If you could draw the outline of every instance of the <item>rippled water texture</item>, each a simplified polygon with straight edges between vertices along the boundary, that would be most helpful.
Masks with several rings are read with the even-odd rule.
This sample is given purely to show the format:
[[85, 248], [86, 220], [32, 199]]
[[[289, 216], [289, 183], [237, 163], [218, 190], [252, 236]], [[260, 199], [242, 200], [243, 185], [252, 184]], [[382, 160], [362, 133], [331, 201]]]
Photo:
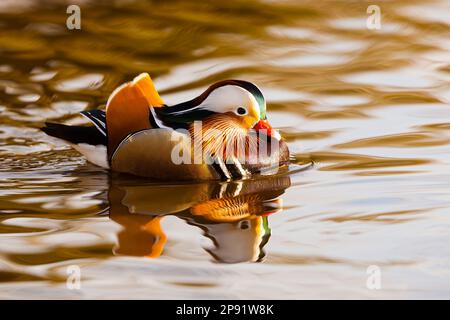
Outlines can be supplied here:
[[[174, 1], [153, 4], [146, 1], [77, 1], [81, 8], [81, 30], [66, 30], [66, 1], [0, 1], [0, 298], [450, 298], [450, 106], [450, 10], [448, 1], [248, 1], [217, 1], [214, 5], [196, 1]], [[114, 175], [87, 163], [76, 151], [38, 131], [46, 120], [73, 124], [86, 123], [77, 113], [104, 105], [113, 88], [144, 71], [150, 73], [168, 104], [195, 96], [212, 82], [232, 77], [256, 82], [267, 96], [270, 122], [284, 134], [296, 159], [289, 175], [225, 184], [214, 183], [164, 184]], [[382, 12], [381, 30], [366, 29], [367, 5], [378, 4]], [[81, 290], [66, 289], [67, 268], [73, 265], [81, 267]], [[381, 271], [381, 290], [367, 289], [367, 268], [374, 264]], [[313, 160], [315, 167], [295, 172]]]

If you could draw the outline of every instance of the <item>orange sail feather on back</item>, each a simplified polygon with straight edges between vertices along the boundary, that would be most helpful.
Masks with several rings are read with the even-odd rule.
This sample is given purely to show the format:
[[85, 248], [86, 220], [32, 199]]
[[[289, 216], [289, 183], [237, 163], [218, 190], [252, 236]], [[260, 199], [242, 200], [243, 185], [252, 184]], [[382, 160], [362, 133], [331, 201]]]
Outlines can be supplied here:
[[108, 100], [106, 108], [106, 117], [108, 137], [108, 158], [110, 158], [121, 141], [130, 134], [138, 131], [151, 128], [149, 120], [150, 107], [162, 107], [164, 102], [159, 95], [150, 77], [147, 73], [142, 73], [131, 82], [126, 83], [119, 87], [113, 92]]

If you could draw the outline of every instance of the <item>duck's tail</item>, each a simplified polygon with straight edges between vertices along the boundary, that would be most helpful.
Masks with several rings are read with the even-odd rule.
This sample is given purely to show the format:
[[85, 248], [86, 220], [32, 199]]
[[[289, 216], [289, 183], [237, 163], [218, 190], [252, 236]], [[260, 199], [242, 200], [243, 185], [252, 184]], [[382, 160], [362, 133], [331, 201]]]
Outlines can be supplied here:
[[107, 157], [107, 137], [94, 126], [71, 126], [62, 124], [45, 122], [45, 127], [40, 129], [48, 135], [61, 139], [71, 144], [72, 147], [84, 155], [88, 161], [105, 168], [109, 168]]
[[95, 145], [107, 145], [107, 138], [94, 126], [72, 126], [56, 123], [45, 122], [45, 127], [41, 128], [42, 131], [49, 135], [66, 141], [73, 144], [84, 143]]

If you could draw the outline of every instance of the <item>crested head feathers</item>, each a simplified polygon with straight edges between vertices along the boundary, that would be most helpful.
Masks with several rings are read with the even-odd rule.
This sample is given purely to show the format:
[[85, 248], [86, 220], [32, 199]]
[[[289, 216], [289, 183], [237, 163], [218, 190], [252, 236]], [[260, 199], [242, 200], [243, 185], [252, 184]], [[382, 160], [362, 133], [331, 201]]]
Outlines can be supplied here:
[[234, 114], [242, 118], [244, 127], [251, 128], [261, 119], [266, 119], [266, 105], [264, 97], [259, 89], [253, 84], [249, 82], [241, 80], [224, 80], [211, 85], [207, 90], [197, 97], [191, 100], [165, 108], [156, 110], [157, 115], [170, 126], [172, 125], [182, 127], [191, 122], [202, 120], [212, 115], [226, 113]]

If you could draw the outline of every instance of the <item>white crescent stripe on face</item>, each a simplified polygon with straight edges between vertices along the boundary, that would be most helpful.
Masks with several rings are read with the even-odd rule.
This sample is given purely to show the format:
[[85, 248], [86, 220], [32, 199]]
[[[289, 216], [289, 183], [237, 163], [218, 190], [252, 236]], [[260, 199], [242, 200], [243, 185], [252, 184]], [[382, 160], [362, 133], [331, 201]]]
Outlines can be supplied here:
[[201, 103], [200, 103], [198, 107], [218, 113], [233, 112], [239, 107], [252, 108], [259, 107], [256, 100], [251, 93], [246, 90], [245, 89], [235, 85], [226, 85], [217, 88], [211, 92], [207, 98]]
[[[187, 105], [183, 110], [171, 111], [171, 107], [168, 107], [168, 112], [170, 115], [177, 116], [200, 110], [205, 110], [217, 113], [223, 113], [232, 112], [238, 115], [243, 115], [237, 113], [237, 108], [242, 107], [246, 109], [246, 114], [251, 114], [254, 116], [259, 118], [260, 111], [258, 102], [257, 101], [251, 92], [235, 84], [228, 84], [218, 87], [211, 91], [207, 97], [197, 105]], [[194, 103], [195, 99], [190, 102]]]

